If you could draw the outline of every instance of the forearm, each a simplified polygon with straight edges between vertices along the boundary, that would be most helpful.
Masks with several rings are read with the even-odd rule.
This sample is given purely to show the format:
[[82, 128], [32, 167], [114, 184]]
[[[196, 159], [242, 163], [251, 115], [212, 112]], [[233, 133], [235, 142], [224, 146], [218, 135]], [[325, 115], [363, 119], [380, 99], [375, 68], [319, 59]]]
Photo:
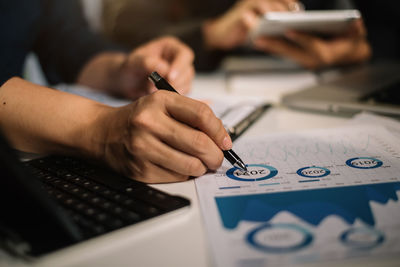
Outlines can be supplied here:
[[15, 148], [23, 151], [39, 153], [57, 153], [81, 155], [98, 158], [102, 156], [102, 144], [105, 137], [105, 131], [100, 127], [104, 119], [112, 108], [103, 105], [88, 99], [54, 90], [30, 83], [18, 78], [12, 78], [3, 85], [0, 89], [0, 126], [3, 132]]
[[77, 79], [77, 83], [105, 92], [109, 93], [113, 93], [117, 92], [120, 86], [120, 70], [124, 61], [126, 60], [127, 56], [125, 53], [119, 52], [104, 52], [97, 55], [90, 60], [85, 65], [82, 69]]

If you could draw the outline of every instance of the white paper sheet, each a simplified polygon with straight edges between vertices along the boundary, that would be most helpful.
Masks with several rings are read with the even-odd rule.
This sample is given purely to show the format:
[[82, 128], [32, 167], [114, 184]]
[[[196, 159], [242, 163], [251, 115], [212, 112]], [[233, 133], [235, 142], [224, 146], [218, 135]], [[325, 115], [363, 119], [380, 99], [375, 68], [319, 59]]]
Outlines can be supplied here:
[[355, 115], [349, 122], [350, 125], [361, 124], [371, 124], [383, 126], [387, 129], [400, 140], [400, 121], [393, 118], [388, 117], [374, 114], [369, 112], [362, 112], [360, 113]]
[[219, 170], [196, 179], [196, 186], [207, 231], [216, 266], [285, 266], [303, 263], [312, 263], [356, 257], [366, 257], [400, 253], [400, 205], [398, 201], [400, 194], [400, 146], [398, 140], [383, 127], [360, 125], [349, 127], [325, 130], [317, 130], [285, 134], [273, 134], [255, 139], [241, 139], [234, 146], [234, 150], [249, 166], [249, 172], [245, 173], [233, 168], [225, 161]]

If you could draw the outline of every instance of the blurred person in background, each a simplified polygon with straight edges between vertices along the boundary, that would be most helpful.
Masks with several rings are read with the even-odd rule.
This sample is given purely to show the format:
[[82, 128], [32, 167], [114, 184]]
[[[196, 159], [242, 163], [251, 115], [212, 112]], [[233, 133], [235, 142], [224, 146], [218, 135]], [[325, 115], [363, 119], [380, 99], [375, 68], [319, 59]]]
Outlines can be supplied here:
[[[216, 118], [207, 105], [175, 93], [156, 90], [146, 77], [154, 70], [167, 78], [182, 93], [188, 92], [194, 73], [192, 51], [174, 37], [159, 38], [128, 52], [102, 39], [90, 31], [82, 13], [80, 0], [0, 0], [0, 34], [2, 39], [0, 47], [0, 129], [14, 147], [22, 151], [47, 154], [51, 153], [73, 155], [97, 160], [132, 178], [151, 183], [181, 181], [189, 177], [202, 175], [209, 169], [217, 169], [223, 161], [223, 150], [231, 149], [232, 143], [220, 120]], [[34, 84], [21, 78], [25, 58], [30, 51], [36, 53], [50, 85], [62, 82], [82, 84], [104, 92], [136, 100], [127, 106], [115, 108], [81, 97]]]
[[[280, 56], [288, 58], [307, 68], [314, 69], [330, 66], [349, 64], [363, 62], [369, 59], [371, 53], [365, 28], [361, 19], [357, 21], [343, 34], [330, 38], [321, 38], [321, 37], [294, 31], [288, 32], [284, 38], [260, 37], [254, 40], [249, 40], [249, 33], [257, 24], [261, 15], [271, 11], [299, 11], [303, 6], [307, 9], [328, 9], [349, 8], [347, 4], [336, 3], [348, 1], [320, 1], [306, 0], [301, 3], [296, 0], [205, 0], [201, 1], [179, 0], [104, 0], [104, 8], [103, 21], [105, 34], [113, 40], [128, 47], [136, 46], [146, 40], [165, 34], [173, 35], [181, 39], [193, 49], [196, 55], [195, 64], [197, 70], [214, 70], [225, 56], [234, 53], [247, 53], [251, 50]], [[138, 35], [131, 34], [138, 31]]]

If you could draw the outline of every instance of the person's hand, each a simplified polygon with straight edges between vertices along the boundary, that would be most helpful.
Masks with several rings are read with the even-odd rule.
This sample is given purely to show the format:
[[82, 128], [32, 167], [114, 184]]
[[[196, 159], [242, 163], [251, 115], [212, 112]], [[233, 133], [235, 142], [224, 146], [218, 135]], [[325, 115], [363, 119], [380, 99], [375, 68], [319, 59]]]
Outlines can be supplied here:
[[132, 178], [148, 183], [161, 183], [187, 180], [189, 176], [199, 176], [205, 173], [208, 169], [215, 170], [220, 166], [223, 160], [223, 154], [221, 150], [227, 150], [231, 148], [232, 142], [222, 123], [213, 113], [208, 105], [175, 93], [161, 90], [150, 95], [143, 97], [127, 106], [113, 110], [107, 120], [100, 120], [99, 131], [106, 131], [104, 146], [101, 150], [103, 159], [116, 170]]
[[259, 50], [292, 59], [306, 68], [313, 69], [336, 65], [341, 65], [361, 62], [365, 61], [371, 56], [371, 50], [368, 42], [366, 38], [366, 31], [364, 26], [362, 20], [357, 20], [352, 25], [350, 29], [342, 35], [328, 39], [319, 38], [319, 37], [304, 33], [293, 31], [286, 32], [286, 39], [282, 38], [268, 37], [261, 37], [254, 41], [254, 47]]
[[204, 24], [203, 31], [205, 46], [211, 50], [217, 49], [224, 50], [229, 50], [244, 45], [248, 40], [249, 33], [257, 24], [262, 15], [269, 11], [283, 11], [294, 10], [298, 1], [296, 0], [240, 0], [233, 7], [220, 17], [208, 21]]
[[194, 75], [194, 69], [193, 65], [194, 55], [191, 49], [177, 39], [172, 37], [165, 37], [153, 41], [139, 47], [131, 52], [124, 60], [120, 66], [119, 73], [117, 93], [125, 97], [132, 99], [136, 99], [155, 91], [156, 89], [152, 83], [147, 79], [151, 72], [156, 71], [165, 77], [169, 82], [174, 84], [174, 86], [181, 94], [185, 94], [189, 92]]
[[194, 76], [194, 69], [193, 65], [194, 55], [191, 49], [174, 37], [163, 37], [143, 45], [133, 50], [129, 55], [121, 52], [104, 52], [97, 55], [87, 62], [80, 72], [77, 79], [76, 83], [84, 85], [105, 92], [134, 100], [144, 95], [146, 95], [156, 90], [153, 84], [147, 80], [152, 71], [156, 71], [165, 77], [169, 82], [173, 83], [176, 88], [181, 94], [185, 94], [190, 90], [192, 81]]

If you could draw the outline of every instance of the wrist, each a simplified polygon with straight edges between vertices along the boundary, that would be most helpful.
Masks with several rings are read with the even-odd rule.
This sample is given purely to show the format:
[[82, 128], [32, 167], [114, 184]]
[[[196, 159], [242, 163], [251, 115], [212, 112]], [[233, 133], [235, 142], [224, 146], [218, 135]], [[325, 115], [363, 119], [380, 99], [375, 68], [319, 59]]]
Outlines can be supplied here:
[[219, 48], [217, 39], [215, 38], [216, 24], [217, 23], [216, 20], [208, 20], [204, 22], [202, 26], [202, 30], [204, 46], [207, 50], [215, 50]]
[[117, 93], [121, 85], [121, 71], [125, 62], [127, 58], [127, 54], [119, 52], [105, 52], [96, 56], [87, 63], [81, 71], [76, 83], [82, 84], [89, 87], [112, 93]]
[[[120, 157], [126, 157], [126, 140], [130, 140], [130, 138], [126, 136], [129, 135], [129, 123], [131, 114], [129, 111], [130, 106], [127, 106], [118, 108], [107, 107], [109, 108], [99, 110], [94, 125], [91, 129], [89, 140], [91, 154], [90, 157], [107, 164], [114, 169], [120, 172], [124, 172], [123, 164], [121, 164], [125, 159]], [[119, 155], [121, 156], [114, 156]]]
[[123, 85], [123, 69], [128, 59], [128, 55], [124, 53], [114, 53], [110, 56], [108, 64], [109, 68], [109, 73], [107, 82], [108, 86], [108, 92], [112, 94], [119, 95], [121, 94], [121, 89]]
[[94, 103], [90, 111], [84, 116], [89, 119], [81, 125], [83, 125], [80, 132], [78, 130], [74, 138], [79, 142], [75, 145], [78, 147], [79, 153], [88, 157], [93, 158], [97, 160], [103, 160], [106, 148], [107, 141], [110, 129], [112, 128], [113, 118], [113, 114], [116, 112], [117, 108], [106, 106], [102, 104], [98, 103]]

